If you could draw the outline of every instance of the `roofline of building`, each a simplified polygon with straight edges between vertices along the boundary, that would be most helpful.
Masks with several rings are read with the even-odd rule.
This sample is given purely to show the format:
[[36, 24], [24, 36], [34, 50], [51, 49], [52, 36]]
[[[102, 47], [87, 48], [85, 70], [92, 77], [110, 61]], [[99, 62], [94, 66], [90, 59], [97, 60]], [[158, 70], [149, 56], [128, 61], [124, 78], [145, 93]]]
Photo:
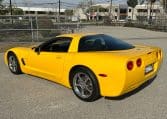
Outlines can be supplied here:
[[[50, 12], [58, 12], [59, 10], [58, 8], [48, 8], [44, 7], [46, 8], [42, 7], [16, 7], [22, 9], [24, 11], [39, 11], [43, 12], [41, 11]], [[65, 12], [66, 9], [61, 9], [60, 8], [60, 12]]]

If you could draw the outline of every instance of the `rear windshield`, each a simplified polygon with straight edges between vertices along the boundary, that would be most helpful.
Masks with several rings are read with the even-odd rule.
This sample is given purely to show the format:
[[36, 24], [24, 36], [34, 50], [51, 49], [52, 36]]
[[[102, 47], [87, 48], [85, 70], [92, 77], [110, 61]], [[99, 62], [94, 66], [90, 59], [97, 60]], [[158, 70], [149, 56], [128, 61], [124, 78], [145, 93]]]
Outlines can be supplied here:
[[94, 35], [86, 36], [81, 38], [79, 44], [79, 49], [77, 49], [81, 52], [90, 51], [110, 51], [121, 50], [125, 50], [134, 48], [134, 46], [123, 41], [119, 39], [111, 37], [112, 36], [101, 34], [97, 34], [99, 35]]

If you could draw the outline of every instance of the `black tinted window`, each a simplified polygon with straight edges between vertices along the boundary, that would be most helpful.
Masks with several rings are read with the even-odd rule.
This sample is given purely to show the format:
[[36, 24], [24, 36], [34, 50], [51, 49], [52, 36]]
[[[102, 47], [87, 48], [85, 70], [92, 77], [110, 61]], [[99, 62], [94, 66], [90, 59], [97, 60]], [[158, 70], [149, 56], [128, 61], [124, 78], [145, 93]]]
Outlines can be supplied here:
[[41, 51], [50, 52], [68, 52], [69, 47], [72, 39], [70, 38], [66, 38], [62, 37], [64, 38], [56, 38], [46, 42], [47, 43], [45, 43], [41, 45]]
[[79, 47], [79, 51], [83, 52], [84, 51], [107, 51], [122, 50], [130, 49], [134, 48], [134, 46], [123, 41], [119, 39], [117, 39], [107, 35], [100, 34], [98, 35], [93, 35], [82, 37], [80, 40]]

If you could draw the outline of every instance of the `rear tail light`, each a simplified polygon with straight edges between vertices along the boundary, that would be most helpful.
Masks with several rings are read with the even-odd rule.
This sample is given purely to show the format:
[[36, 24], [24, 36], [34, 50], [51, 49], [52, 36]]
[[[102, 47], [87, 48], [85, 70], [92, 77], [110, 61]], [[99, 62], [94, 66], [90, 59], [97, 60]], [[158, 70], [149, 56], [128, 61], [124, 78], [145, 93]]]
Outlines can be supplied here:
[[162, 52], [160, 50], [159, 53], [160, 57], [162, 57]]
[[156, 52], [156, 56], [158, 59], [159, 55], [158, 52]]
[[142, 64], [142, 61], [140, 57], [138, 60], [137, 58], [136, 64], [139, 68]]
[[158, 59], [161, 58], [161, 54], [162, 56], [161, 51], [157, 51], [159, 52], [156, 52], [156, 55]]
[[127, 64], [127, 68], [128, 70], [132, 70], [134, 66], [134, 65], [132, 61], [129, 61]]

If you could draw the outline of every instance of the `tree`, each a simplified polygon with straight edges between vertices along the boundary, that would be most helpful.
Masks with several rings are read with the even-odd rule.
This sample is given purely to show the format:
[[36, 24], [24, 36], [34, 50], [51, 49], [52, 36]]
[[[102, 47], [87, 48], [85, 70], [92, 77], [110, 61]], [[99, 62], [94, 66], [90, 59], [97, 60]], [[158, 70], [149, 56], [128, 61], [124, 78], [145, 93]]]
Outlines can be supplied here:
[[3, 0], [0, 0], [0, 10], [4, 9], [3, 8], [3, 5], [2, 4]]
[[[23, 10], [20, 8], [14, 8], [14, 7], [13, 5], [12, 12], [13, 10], [13, 15], [23, 15]], [[5, 8], [5, 10], [6, 12], [4, 13], [10, 13], [10, 7], [9, 7]]]
[[2, 4], [3, 0], [0, 0], [0, 6]]
[[13, 14], [16, 15], [23, 15], [23, 10], [20, 8], [14, 8], [13, 10]]
[[0, 0], [0, 15], [5, 15], [7, 12], [4, 5], [2, 4], [3, 0]]
[[134, 9], [138, 3], [138, 0], [127, 0], [127, 2], [128, 6], [132, 7], [132, 21], [133, 19]]

